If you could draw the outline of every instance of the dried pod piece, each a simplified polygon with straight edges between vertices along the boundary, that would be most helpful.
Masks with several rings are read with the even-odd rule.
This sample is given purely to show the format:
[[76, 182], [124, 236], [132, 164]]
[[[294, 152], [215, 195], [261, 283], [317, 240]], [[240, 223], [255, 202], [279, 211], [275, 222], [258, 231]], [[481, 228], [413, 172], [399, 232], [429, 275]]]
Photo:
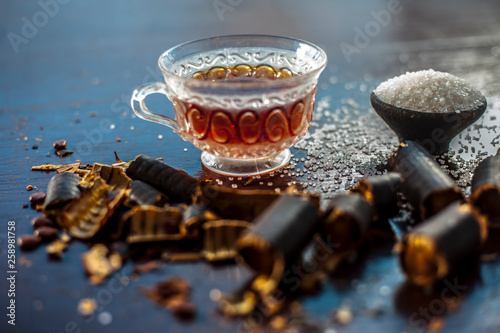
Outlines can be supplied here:
[[168, 198], [162, 193], [150, 185], [142, 181], [138, 180], [135, 180], [130, 183], [131, 190], [128, 195], [129, 199], [139, 205], [148, 206], [163, 206], [167, 202]]
[[181, 224], [182, 216], [181, 209], [172, 207], [162, 208], [154, 206], [136, 206], [123, 217], [123, 221], [128, 222], [130, 228], [127, 237], [127, 242], [134, 243], [182, 240], [189, 236], [183, 224]]
[[[199, 199], [211, 210], [224, 218], [237, 220], [252, 221], [271, 205], [277, 199], [284, 195], [272, 190], [245, 190], [228, 188], [206, 183], [201, 183], [201, 195]], [[319, 208], [319, 196], [312, 194], [301, 193], [296, 196], [302, 197], [308, 200]]]
[[460, 189], [449, 176], [444, 173], [431, 155], [426, 150], [416, 143], [411, 141], [403, 142], [394, 157], [394, 171], [401, 173], [401, 190], [415, 208], [418, 209], [421, 219], [425, 219], [435, 214], [443, 209], [451, 203], [456, 201], [465, 202], [465, 197]]
[[285, 195], [274, 201], [262, 214], [257, 217], [251, 229], [247, 230], [238, 240], [235, 245], [239, 255], [244, 262], [259, 274], [253, 284], [253, 289], [263, 297], [269, 295], [278, 285], [284, 272], [285, 265], [296, 260], [303, 249], [312, 238], [319, 221], [319, 214], [316, 206], [305, 198], [289, 195]]
[[145, 155], [139, 155], [135, 160], [131, 162], [126, 172], [127, 175], [134, 180], [140, 180], [156, 188], [166, 194], [169, 199], [175, 201], [188, 203], [192, 202], [194, 197], [199, 192], [199, 181], [183, 172], [169, 166], [159, 161]]
[[242, 232], [248, 229], [252, 224], [246, 221], [230, 220], [216, 220], [206, 222], [203, 226], [204, 234], [203, 255], [206, 260], [212, 262], [236, 259], [237, 253], [235, 244]]
[[496, 227], [500, 227], [500, 156], [497, 152], [497, 156], [491, 156], [482, 161], [476, 168], [472, 179], [470, 200], [471, 204], [478, 208], [482, 214], [487, 216], [489, 226]]
[[356, 185], [351, 191], [357, 193], [361, 194], [362, 197], [371, 204], [375, 211], [374, 219], [377, 220], [385, 219], [395, 216], [399, 210], [397, 205], [398, 199], [398, 190], [400, 182], [400, 174], [398, 173], [390, 172], [386, 174], [378, 176], [372, 176], [360, 179]]
[[126, 175], [122, 168], [118, 167], [111, 166], [103, 164], [95, 163], [93, 166], [91, 174], [94, 174], [99, 176], [106, 181], [107, 184], [110, 185], [112, 190], [123, 190], [128, 188], [132, 180]]
[[476, 254], [481, 245], [487, 239], [487, 222], [485, 217], [477, 212], [473, 207], [467, 204], [460, 205], [456, 203], [450, 205], [438, 214], [423, 222], [405, 235], [401, 243], [397, 244], [396, 249], [400, 254], [400, 263], [409, 280], [418, 285], [432, 285], [441, 280], [453, 272], [467, 259]]
[[82, 195], [77, 199], [73, 201], [55, 218], [59, 225], [67, 230], [73, 237], [81, 239], [88, 239], [94, 236], [102, 226], [106, 223], [109, 218], [124, 199], [127, 191], [114, 192], [110, 192], [110, 188], [101, 177], [96, 177], [92, 186], [84, 191]]
[[78, 185], [80, 181], [80, 177], [75, 174], [71, 173], [61, 173], [53, 176], [50, 181], [48, 185], [45, 199], [44, 204], [44, 212], [48, 213], [49, 210], [57, 208], [65, 205], [70, 201], [79, 197], [81, 193], [81, 191]]
[[105, 245], [101, 244], [96, 244], [87, 252], [82, 254], [82, 260], [85, 271], [89, 275], [89, 279], [92, 284], [99, 284], [104, 283], [108, 276], [109, 276], [120, 268], [122, 264], [120, 256], [116, 253], [112, 253], [108, 255], [108, 250]]
[[187, 229], [191, 230], [196, 228], [200, 228], [205, 222], [209, 221], [218, 220], [220, 219], [218, 215], [212, 211], [206, 208], [206, 206], [201, 204], [196, 203], [188, 206], [183, 212], [183, 222]]
[[356, 247], [362, 242], [373, 219], [374, 213], [373, 207], [358, 193], [352, 193], [349, 195], [341, 195], [334, 198], [330, 201], [322, 222], [322, 230], [321, 234], [326, 244], [329, 244], [337, 250], [342, 251], [350, 250]]

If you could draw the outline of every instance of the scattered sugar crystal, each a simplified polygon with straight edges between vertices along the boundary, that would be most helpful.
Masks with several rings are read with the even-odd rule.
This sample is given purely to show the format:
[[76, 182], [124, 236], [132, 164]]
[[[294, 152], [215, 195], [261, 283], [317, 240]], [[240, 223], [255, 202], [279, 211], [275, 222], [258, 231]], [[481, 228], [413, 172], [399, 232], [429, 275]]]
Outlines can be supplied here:
[[374, 91], [378, 98], [385, 102], [408, 110], [428, 112], [448, 112], [465, 111], [470, 110], [480, 105], [484, 102], [484, 96], [466, 81], [448, 73], [436, 71], [430, 69], [416, 72], [408, 72], [405, 74], [388, 80], [380, 84]]
[[[380, 166], [385, 164], [387, 160], [394, 152], [398, 144], [396, 136], [378, 116], [372, 112], [364, 112], [359, 116], [352, 117], [356, 108], [363, 109], [356, 101], [349, 99], [343, 100], [345, 112], [337, 113], [334, 118], [329, 118], [317, 128], [309, 131], [294, 147], [306, 152], [305, 162], [301, 160], [295, 169], [299, 167], [301, 171], [307, 171], [309, 176], [301, 182], [303, 187], [307, 187], [309, 192], [321, 193], [322, 205], [326, 204], [327, 200], [353, 186], [358, 178], [375, 174]], [[318, 101], [318, 104], [326, 104], [325, 97]]]
[[107, 312], [101, 312], [97, 317], [100, 324], [105, 325], [103, 326], [109, 325], [112, 321], [113, 319], [111, 313]]

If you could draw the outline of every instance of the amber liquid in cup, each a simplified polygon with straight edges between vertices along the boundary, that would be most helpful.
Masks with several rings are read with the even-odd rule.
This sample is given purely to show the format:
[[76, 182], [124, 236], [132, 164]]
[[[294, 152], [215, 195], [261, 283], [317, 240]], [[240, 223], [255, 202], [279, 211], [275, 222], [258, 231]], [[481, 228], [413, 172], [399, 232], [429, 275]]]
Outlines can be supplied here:
[[[256, 108], [246, 108], [239, 110], [208, 107], [175, 99], [174, 106], [176, 116], [180, 121], [182, 131], [186, 134], [195, 138], [195, 144], [200, 148], [217, 155], [222, 155], [226, 157], [247, 159], [264, 157], [274, 152], [290, 146], [303, 136], [310, 126], [313, 114], [315, 89], [301, 97], [284, 103], [278, 106], [256, 106]], [[241, 64], [229, 68], [221, 67], [213, 67], [207, 70], [194, 73], [193, 79], [211, 81], [248, 82], [267, 80], [282, 80], [295, 75], [289, 68], [274, 68], [268, 65], [252, 66]]]
[[[143, 84], [132, 92], [131, 107], [140, 118], [167, 126], [182, 138], [201, 150], [201, 162], [205, 170], [220, 175], [235, 177], [249, 177], [270, 173], [285, 166], [291, 158], [290, 148], [305, 135], [311, 123], [313, 113], [315, 93], [320, 73], [324, 70], [327, 60], [325, 52], [317, 46], [306, 41], [288, 37], [260, 35], [229, 35], [202, 39], [181, 44], [167, 50], [159, 57], [158, 64], [166, 81]], [[146, 104], [146, 98], [152, 94], [164, 94], [173, 104], [176, 117], [150, 111]]]

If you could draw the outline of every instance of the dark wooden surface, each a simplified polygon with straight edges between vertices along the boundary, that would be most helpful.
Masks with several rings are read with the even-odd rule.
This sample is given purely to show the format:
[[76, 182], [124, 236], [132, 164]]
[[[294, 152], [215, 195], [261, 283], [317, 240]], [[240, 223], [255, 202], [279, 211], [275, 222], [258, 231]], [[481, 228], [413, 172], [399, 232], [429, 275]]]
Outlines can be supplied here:
[[[28, 253], [17, 250], [16, 326], [7, 325], [6, 308], [8, 302], [6, 277], [7, 221], [16, 221], [16, 234], [31, 233], [30, 219], [40, 213], [23, 207], [31, 193], [25, 189], [30, 184], [44, 191], [52, 174], [29, 171], [32, 165], [80, 160], [84, 163], [113, 163], [115, 150], [124, 161], [141, 154], [164, 158], [165, 162], [198, 177], [205, 177], [199, 160], [200, 152], [164, 127], [135, 118], [128, 105], [132, 89], [140, 84], [162, 79], [156, 66], [158, 56], [166, 49], [185, 41], [210, 36], [241, 33], [258, 33], [293, 36], [316, 43], [325, 49], [330, 63], [321, 77], [317, 97], [331, 96], [332, 108], [340, 107], [341, 98], [352, 98], [369, 113], [369, 92], [381, 81], [409, 70], [432, 68], [453, 73], [470, 81], [484, 93], [493, 112], [499, 110], [500, 88], [500, 3], [496, 1], [400, 1], [399, 14], [394, 14], [381, 30], [347, 58], [340, 48], [342, 42], [354, 45], [356, 27], [363, 29], [374, 19], [371, 12], [387, 9], [391, 1], [80, 1], [40, 1], [59, 4], [50, 16], [39, 14], [44, 10], [38, 2], [6, 0], [0, 6], [0, 71], [0, 133], [2, 145], [0, 149], [0, 228], [0, 332], [242, 332], [242, 320], [227, 320], [219, 315], [209, 297], [209, 290], [237, 284], [244, 272], [234, 266], [214, 267], [204, 263], [184, 264], [166, 264], [157, 271], [143, 275], [123, 288], [116, 289], [116, 276], [108, 283], [97, 287], [89, 284], [82, 268], [80, 255], [88, 246], [81, 242], [73, 242], [62, 261], [49, 261], [42, 248]], [[438, 305], [441, 295], [417, 290], [406, 285], [390, 244], [371, 248], [358, 263], [324, 282], [322, 293], [301, 299], [305, 314], [325, 328], [340, 332], [380, 331], [389, 332], [421, 332], [421, 311]], [[467, 287], [461, 295], [461, 305], [453, 311], [433, 310], [443, 319], [445, 332], [496, 332], [500, 330], [500, 264], [495, 260], [480, 265], [461, 280]], [[140, 293], [140, 286], [150, 286], [167, 276], [181, 275], [193, 283], [193, 300], [199, 308], [196, 319], [186, 324], [154, 305]], [[83, 318], [77, 312], [78, 300], [88, 297], [100, 299], [98, 313], [110, 313], [113, 321], [105, 326], [97, 317]], [[331, 322], [332, 311], [347, 302], [352, 307], [353, 321], [345, 327]], [[61, 138], [67, 139], [75, 154], [62, 160], [53, 154], [52, 142]], [[172, 107], [165, 98], [151, 97], [150, 108], [173, 114]], [[358, 87], [360, 82], [367, 82], [369, 90], [349, 89], [349, 82]], [[485, 149], [492, 152], [499, 147], [484, 138]], [[128, 263], [119, 273], [125, 277], [131, 272], [133, 263]], [[38, 19], [35, 31], [23, 26]], [[227, 4], [219, 13], [214, 4]]]

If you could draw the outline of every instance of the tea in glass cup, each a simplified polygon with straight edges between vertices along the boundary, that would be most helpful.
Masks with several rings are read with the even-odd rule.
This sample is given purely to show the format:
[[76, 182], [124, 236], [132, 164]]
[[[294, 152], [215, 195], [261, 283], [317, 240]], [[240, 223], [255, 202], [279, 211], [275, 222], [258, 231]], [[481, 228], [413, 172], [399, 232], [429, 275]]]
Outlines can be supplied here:
[[[312, 119], [317, 81], [326, 64], [326, 53], [314, 44], [292, 38], [255, 35], [237, 35], [204, 39], [179, 45], [163, 53], [159, 60], [159, 66], [166, 81], [147, 84], [135, 90], [131, 102], [134, 112], [141, 118], [167, 125], [185, 140], [190, 142], [203, 151], [201, 158], [204, 167], [213, 172], [229, 176], [253, 176], [272, 172], [286, 165], [290, 158], [289, 148], [306, 134]], [[173, 102], [175, 119], [149, 111], [144, 100], [151, 93], [163, 93]]]

